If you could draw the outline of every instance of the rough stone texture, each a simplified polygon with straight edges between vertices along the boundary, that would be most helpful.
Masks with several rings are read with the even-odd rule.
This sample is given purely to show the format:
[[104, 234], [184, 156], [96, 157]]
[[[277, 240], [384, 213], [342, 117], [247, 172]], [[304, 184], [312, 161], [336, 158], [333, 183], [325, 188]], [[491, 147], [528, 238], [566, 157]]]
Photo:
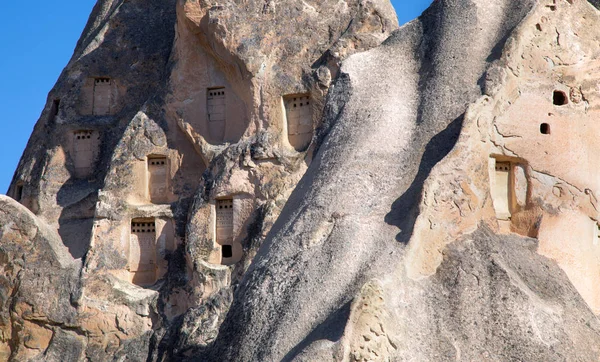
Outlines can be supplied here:
[[[2, 334], [2, 356], [13, 360], [61, 358], [68, 355], [70, 360], [118, 360], [125, 355], [131, 360], [163, 359], [213, 341], [232, 301], [232, 294], [288, 197], [310, 163], [316, 142], [300, 148], [289, 144], [282, 96], [310, 94], [309, 141], [321, 123], [325, 95], [343, 60], [351, 54], [378, 46], [398, 27], [390, 1], [292, 1], [285, 3], [257, 1], [212, 3], [204, 1], [145, 1], [99, 0], [70, 61], [48, 98], [48, 103], [26, 149], [8, 193], [33, 213], [31, 224], [46, 224], [54, 232], [52, 241], [76, 264], [55, 270], [65, 281], [47, 296], [55, 295], [57, 313], [65, 307], [71, 313], [68, 318], [59, 314], [46, 323], [31, 324], [24, 309], [15, 309], [13, 322], [6, 318], [7, 332]], [[215, 200], [233, 198], [235, 260], [221, 260], [222, 247], [214, 238]], [[208, 92], [217, 88], [226, 94], [224, 123], [219, 124], [210, 119]], [[50, 286], [58, 279], [43, 272], [44, 264], [36, 259], [26, 267], [39, 273], [24, 280]], [[165, 160], [159, 172], [150, 177], [147, 170], [155, 159]], [[34, 301], [30, 308], [45, 307], [44, 301]], [[31, 289], [24, 281], [20, 286], [25, 293]], [[12, 241], [5, 238], [1, 242], [10, 246]]]
[[0, 196], [0, 241], [0, 255], [2, 274], [0, 293], [2, 305], [0, 317], [0, 359], [5, 360], [25, 361], [30, 360], [60, 361], [64, 360], [75, 361], [90, 358], [94, 360], [112, 360], [113, 356], [129, 355], [132, 360], [144, 360], [148, 347], [137, 350], [121, 344], [119, 340], [144, 339], [143, 335], [152, 329], [147, 319], [153, 304], [152, 294], [142, 290], [135, 290], [119, 281], [92, 277], [85, 281], [88, 295], [81, 295], [81, 260], [72, 258], [56, 231], [39, 219], [23, 206], [5, 196]]
[[[572, 299], [550, 286], [524, 283], [525, 302], [513, 293], [495, 300], [497, 294], [512, 287], [514, 280], [504, 278], [504, 285], [480, 283], [481, 293], [493, 296], [491, 303], [506, 304], [489, 312], [494, 318], [479, 318], [468, 327], [469, 333], [494, 339], [486, 352], [486, 341], [470, 339], [466, 348], [457, 343], [459, 332], [445, 325], [462, 323], [455, 303], [462, 303], [464, 285], [445, 285], [453, 272], [446, 276], [442, 268], [445, 246], [489, 223], [498, 232], [519, 232], [517, 214], [508, 230], [497, 224], [490, 196], [489, 157], [496, 154], [525, 163], [519, 154], [498, 150], [493, 135], [499, 120], [516, 101], [499, 91], [509, 87], [505, 79], [494, 75], [518, 65], [542, 79], [548, 79], [548, 72], [562, 72], [562, 67], [537, 69], [526, 62], [530, 49], [515, 46], [530, 43], [550, 54], [573, 53], [574, 43], [586, 48], [580, 52], [593, 59], [598, 50], [586, 41], [573, 36], [568, 46], [535, 39], [536, 23], [542, 17], [551, 17], [569, 34], [581, 34], [586, 27], [586, 39], [596, 33], [583, 22], [567, 20], [571, 17], [598, 23], [598, 13], [586, 2], [470, 2], [438, 1], [418, 20], [397, 31], [379, 48], [352, 56], [342, 66], [340, 77], [329, 95], [323, 144], [303, 180], [299, 183], [233, 298], [234, 302], [214, 346], [197, 354], [197, 360], [221, 358], [228, 360], [309, 360], [313, 354], [324, 360], [343, 352], [346, 359], [369, 359], [374, 348], [383, 360], [415, 359], [419, 360], [460, 359], [470, 350], [474, 357], [503, 360], [558, 360], [569, 353], [590, 361], [598, 358], [598, 333], [581, 320], [552, 319], [563, 312], [547, 311], [557, 333], [574, 333], [563, 344], [549, 343], [547, 337], [532, 335], [531, 330], [545, 328], [535, 324], [508, 338], [509, 332], [494, 331], [498, 322], [522, 326], [521, 318], [537, 308], [545, 292], [570, 305]], [[374, 279], [382, 282], [394, 329], [381, 328], [389, 338], [389, 345], [357, 340], [340, 338], [346, 319], [332, 319], [351, 299], [360, 300], [362, 287]], [[531, 110], [522, 108], [513, 122], [521, 125], [523, 135], [508, 134], [509, 141], [520, 142], [525, 149], [541, 153], [524, 132]], [[459, 300], [443, 299], [437, 305], [431, 302], [436, 290], [453, 289]], [[561, 285], [577, 284], [577, 280], [556, 270], [552, 277]], [[530, 192], [523, 212], [546, 206]], [[494, 268], [493, 260], [483, 257], [477, 261], [485, 271]], [[530, 224], [538, 225], [539, 215], [529, 211]], [[424, 305], [434, 305], [438, 317], [429, 318], [433, 311], [422, 309]], [[595, 321], [587, 307], [579, 298], [579, 307]], [[489, 308], [487, 300], [478, 300], [475, 308]], [[552, 91], [546, 91], [544, 101], [552, 106]], [[478, 236], [477, 242], [490, 249], [485, 237]], [[524, 87], [531, 86], [529, 78], [517, 79]], [[529, 190], [536, 187], [528, 170]], [[558, 242], [567, 230], [550, 237]], [[375, 87], [385, 88], [385, 93], [370, 92]], [[591, 235], [579, 243], [594, 243]], [[536, 122], [531, 127], [539, 133], [540, 123]], [[589, 290], [577, 288], [584, 298]], [[546, 273], [548, 268], [539, 266], [538, 273]], [[584, 347], [577, 345], [582, 338], [587, 341]], [[505, 265], [503, 273], [514, 274]], [[547, 80], [557, 82], [559, 74]], [[587, 173], [585, 165], [576, 171]], [[557, 33], [551, 25], [547, 31]]]
[[[76, 313], [70, 302], [70, 294], [75, 288], [74, 283], [77, 264], [61, 241], [56, 231], [37, 219], [29, 210], [6, 196], [0, 196], [0, 257], [1, 263], [0, 304], [0, 359], [7, 360], [12, 354], [16, 360], [25, 360], [43, 352], [49, 347], [54, 328], [71, 324]], [[63, 287], [57, 289], [56, 284]]]
[[[93, 361], [397, 361], [401, 360], [596, 361], [600, 358], [600, 332], [597, 276], [600, 269], [597, 159], [595, 118], [600, 102], [600, 86], [594, 77], [600, 53], [600, 14], [593, 3], [581, 0], [438, 0], [418, 19], [399, 29], [389, 1], [222, 1], [217, 4], [202, 0], [98, 1], [72, 59], [52, 91], [8, 192], [22, 203], [0, 196], [0, 305], [0, 360]], [[294, 144], [283, 101], [310, 94], [309, 145]], [[217, 219], [219, 205], [232, 206], [226, 229]], [[503, 165], [507, 183], [497, 178], [496, 163]], [[499, 203], [507, 205], [508, 215], [497, 213]]]

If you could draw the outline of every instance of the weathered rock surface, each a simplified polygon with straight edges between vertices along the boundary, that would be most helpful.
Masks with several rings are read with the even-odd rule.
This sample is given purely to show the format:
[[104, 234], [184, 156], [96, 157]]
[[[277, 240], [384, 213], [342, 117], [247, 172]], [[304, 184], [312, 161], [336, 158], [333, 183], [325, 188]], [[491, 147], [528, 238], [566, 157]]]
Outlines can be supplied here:
[[[573, 299], [556, 290], [577, 282], [554, 269], [553, 278], [563, 287], [543, 284], [538, 275], [515, 276], [513, 268], [482, 255], [477, 262], [483, 270], [494, 270], [509, 276], [500, 281], [474, 273], [481, 281], [478, 292], [491, 298], [476, 301], [477, 321], [456, 330], [469, 312], [467, 307], [457, 307], [469, 293], [466, 286], [449, 282], [462, 268], [443, 270], [445, 246], [487, 224], [498, 227], [492, 201], [490, 158], [496, 154], [517, 166], [523, 162], [519, 153], [496, 149], [498, 140], [492, 136], [498, 121], [515, 101], [495, 89], [509, 88], [506, 79], [493, 77], [503, 67], [506, 74], [519, 64], [545, 83], [545, 92], [517, 73], [514, 81], [541, 94], [548, 108], [555, 109], [551, 94], [561, 80], [562, 66], [536, 68], [524, 61], [534, 49], [547, 54], [573, 53], [575, 38], [564, 47], [540, 37], [535, 22], [552, 17], [556, 25], [547, 27], [549, 33], [581, 34], [588, 25], [568, 18], [589, 19], [590, 25], [598, 20], [598, 14], [587, 2], [498, 2], [493, 5], [482, 2], [441, 2], [437, 2], [418, 20], [402, 28], [378, 48], [350, 57], [342, 66], [340, 77], [329, 95], [330, 113], [325, 115], [329, 127], [315, 160], [293, 193], [235, 295], [233, 304], [217, 339], [208, 351], [200, 351], [197, 359], [260, 360], [326, 360], [394, 360], [413, 359], [421, 360], [485, 358], [503, 360], [559, 360], [570, 353], [588, 361], [598, 358], [598, 330], [574, 316], [587, 314], [594, 324], [596, 319], [578, 297], [579, 310], [571, 319], [553, 318], [560, 308], [526, 323], [524, 317], [541, 308], [549, 294], [559, 299], [559, 304], [572, 305]], [[386, 344], [368, 333], [359, 338], [344, 335], [350, 329], [366, 330], [362, 321], [352, 327], [353, 318], [337, 317], [351, 302], [363, 299], [362, 290], [376, 279], [381, 283], [386, 307], [377, 317], [366, 317], [374, 326], [375, 336], [390, 336]], [[527, 128], [540, 131], [540, 121], [529, 120], [528, 108], [518, 111], [519, 132], [507, 136], [532, 152], [537, 150], [525, 136], [540, 138]], [[554, 333], [572, 335], [564, 344], [548, 343], [548, 337], [531, 333], [542, 328], [538, 319], [551, 318]], [[532, 193], [531, 175], [528, 170], [524, 205], [510, 210], [546, 208]], [[475, 242], [486, 250], [497, 239], [474, 234]], [[580, 53], [590, 56], [598, 51], [582, 39]], [[516, 214], [510, 230], [519, 233], [519, 219]], [[595, 244], [595, 236], [590, 235], [580, 243]], [[453, 291], [457, 300], [436, 295]], [[539, 274], [549, 272], [540, 257]], [[500, 320], [511, 327], [496, 332]], [[482, 335], [484, 339], [467, 338], [463, 335]], [[535, 213], [530, 225], [540, 222]], [[587, 230], [592, 233], [596, 225], [592, 222]], [[499, 232], [507, 229], [501, 219]], [[556, 241], [568, 233], [555, 234]], [[375, 87], [386, 90], [374, 94]], [[578, 288], [582, 296], [589, 290]]]
[[[36, 127], [8, 193], [33, 212], [31, 224], [45, 224], [56, 233], [51, 239], [75, 264], [55, 269], [61, 277], [60, 287], [45, 293], [50, 299], [57, 293], [57, 314], [63, 308], [71, 314], [53, 317], [28, 334], [17, 335], [25, 310], [15, 309], [2, 338], [4, 357], [14, 360], [58, 358], [64, 345], [74, 347], [69, 359], [117, 360], [126, 354], [130, 360], [165, 359], [203, 343], [211, 344], [231, 302], [233, 287], [239, 282], [290, 193], [312, 160], [314, 130], [320, 127], [325, 95], [344, 57], [380, 45], [398, 25], [389, 1], [334, 1], [275, 3], [260, 1], [211, 3], [203, 1], [101, 1], [97, 3], [72, 59], [49, 96], [48, 105]], [[29, 261], [27, 268], [41, 273], [25, 280], [51, 286], [58, 278], [44, 272], [44, 259]], [[231, 205], [231, 228], [224, 237], [216, 209], [223, 201]], [[30, 308], [43, 308], [43, 301], [33, 301]], [[13, 241], [3, 237], [2, 243], [10, 246]], [[21, 283], [23, 294], [32, 290]], [[293, 113], [295, 107], [303, 107], [301, 113]], [[79, 343], [67, 343], [73, 336]], [[26, 342], [30, 337], [42, 342]]]
[[222, 1], [217, 4], [201, 0], [138, 1], [100, 0], [32, 135], [8, 193], [17, 201], [0, 196], [0, 360], [163, 361], [357, 361], [444, 360], [595, 361], [600, 358], [598, 213], [597, 128], [594, 121], [600, 100], [600, 83], [594, 78], [600, 54], [600, 14], [594, 3], [581, 0], [438, 0], [418, 19], [398, 29], [390, 1]]
[[[23, 360], [74, 361], [87, 359], [108, 360], [127, 355], [134, 360], [144, 360], [152, 324], [147, 321], [153, 304], [152, 293], [126, 285], [119, 281], [92, 277], [84, 282], [80, 275], [82, 265], [80, 259], [73, 259], [62, 242], [57, 232], [11, 198], [0, 196], [0, 254], [2, 277], [0, 293], [2, 302], [0, 332], [1, 341], [0, 360]], [[119, 339], [132, 339], [145, 333], [146, 346], [141, 341], [121, 345]], [[92, 292], [82, 296], [82, 282]]]

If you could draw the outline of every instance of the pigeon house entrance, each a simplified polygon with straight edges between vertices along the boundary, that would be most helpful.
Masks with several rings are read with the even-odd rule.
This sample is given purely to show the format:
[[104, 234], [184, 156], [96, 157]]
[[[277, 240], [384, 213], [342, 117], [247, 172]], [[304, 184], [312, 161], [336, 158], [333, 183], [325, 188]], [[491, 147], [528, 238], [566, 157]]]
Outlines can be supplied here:
[[93, 103], [93, 115], [105, 115], [110, 114], [111, 106], [111, 83], [112, 83], [110, 78], [94, 78]]
[[233, 258], [233, 218], [234, 214], [233, 209], [233, 199], [227, 199], [225, 200], [217, 200], [216, 205], [216, 238], [217, 244], [221, 245], [221, 255], [223, 263], [226, 263], [229, 259]]
[[232, 245], [223, 245], [222, 248], [222, 258], [225, 259], [232, 258], [233, 256], [233, 249]]
[[212, 139], [219, 142], [223, 141], [225, 136], [226, 120], [226, 95], [225, 88], [215, 88], [207, 90], [207, 114], [209, 133]]
[[307, 94], [302, 95], [284, 96], [284, 102], [287, 124], [288, 136], [289, 143], [298, 151], [303, 151], [310, 143], [312, 139], [313, 128], [312, 123], [312, 107], [310, 97], [311, 96]]
[[510, 162], [496, 162], [494, 175], [495, 179], [492, 189], [492, 194], [493, 202], [496, 213], [498, 219], [504, 220], [508, 220], [511, 215], [510, 208], [512, 196], [512, 171]]
[[156, 226], [154, 220], [134, 220], [131, 224], [131, 229], [128, 264], [132, 283], [142, 286], [155, 284], [156, 280], [157, 271], [156, 234]]
[[98, 142], [98, 137], [96, 136], [94, 131], [86, 130], [81, 130], [79, 131], [75, 131], [73, 135], [73, 159], [76, 178], [87, 178], [92, 172], [95, 161]]
[[148, 157], [148, 175], [149, 195], [152, 203], [163, 203], [167, 202], [168, 178], [168, 161], [166, 157], [162, 156], [158, 156], [156, 157]]

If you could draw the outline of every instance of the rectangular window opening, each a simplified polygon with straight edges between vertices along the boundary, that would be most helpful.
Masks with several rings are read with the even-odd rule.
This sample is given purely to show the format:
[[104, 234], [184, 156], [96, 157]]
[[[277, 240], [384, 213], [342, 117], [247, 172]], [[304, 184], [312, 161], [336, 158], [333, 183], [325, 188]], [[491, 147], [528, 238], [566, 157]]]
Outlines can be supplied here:
[[56, 99], [53, 101], [52, 112], [51, 112], [54, 116], [58, 115], [59, 108], [60, 104], [60, 99]]
[[73, 159], [76, 176], [80, 178], [88, 177], [93, 171], [96, 155], [96, 148], [98, 147], [97, 138], [94, 134], [95, 132], [91, 130], [78, 130], [73, 133]]
[[291, 145], [298, 151], [304, 150], [312, 140], [313, 129], [312, 114], [312, 103], [310, 94], [301, 94], [299, 95], [291, 95], [283, 97], [284, 105], [286, 114], [288, 134], [288, 139]]
[[492, 190], [492, 194], [493, 202], [496, 213], [498, 219], [506, 220], [510, 219], [511, 213], [510, 209], [512, 196], [512, 189], [513, 185], [512, 178], [512, 166], [510, 162], [500, 162], [496, 161], [494, 174], [495, 180], [494, 186]]
[[228, 245], [232, 244], [233, 240], [233, 199], [227, 199], [223, 200], [217, 200], [216, 205], [216, 240], [218, 244], [223, 245]]
[[207, 104], [208, 122], [224, 122], [225, 120], [226, 95], [224, 86], [220, 88], [212, 88], [207, 90]]
[[105, 115], [110, 114], [112, 103], [112, 83], [110, 78], [103, 77], [99, 77], [94, 79], [93, 102], [93, 115]]
[[154, 220], [133, 220], [131, 224], [131, 232], [128, 263], [133, 283], [141, 286], [150, 285], [156, 282], [157, 259], [156, 246], [156, 225]]
[[168, 177], [169, 173], [168, 166], [168, 161], [166, 156], [152, 156], [148, 158], [148, 171], [149, 177], [148, 181], [150, 200], [153, 203], [163, 203], [168, 201]]
[[222, 248], [222, 258], [232, 258], [233, 256], [233, 250], [232, 245], [223, 245]]
[[224, 87], [217, 88], [211, 88], [207, 89], [207, 101], [206, 105], [208, 132], [210, 142], [220, 143], [225, 140], [226, 130], [226, 91]]
[[50, 122], [54, 122], [55, 119], [59, 112], [60, 103], [60, 99], [55, 99], [52, 104], [49, 116], [49, 120]]
[[23, 191], [24, 187], [23, 184], [18, 184], [16, 185], [15, 196], [15, 200], [20, 202], [22, 200], [23, 196]]

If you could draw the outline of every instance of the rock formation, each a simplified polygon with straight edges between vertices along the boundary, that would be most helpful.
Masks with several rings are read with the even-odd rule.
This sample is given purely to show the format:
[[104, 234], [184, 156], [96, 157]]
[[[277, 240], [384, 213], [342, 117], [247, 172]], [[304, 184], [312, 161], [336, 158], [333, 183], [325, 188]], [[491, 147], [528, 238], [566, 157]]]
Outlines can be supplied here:
[[0, 196], [0, 360], [23, 361], [361, 361], [442, 360], [597, 361], [600, 357], [600, 290], [596, 283], [600, 269], [597, 158], [594, 117], [600, 108], [600, 83], [593, 74], [600, 61], [600, 12], [585, 0], [437, 0], [421, 17], [399, 29], [391, 4], [385, 0], [303, 1], [99, 0], [70, 61], [50, 95], [5, 198]]

